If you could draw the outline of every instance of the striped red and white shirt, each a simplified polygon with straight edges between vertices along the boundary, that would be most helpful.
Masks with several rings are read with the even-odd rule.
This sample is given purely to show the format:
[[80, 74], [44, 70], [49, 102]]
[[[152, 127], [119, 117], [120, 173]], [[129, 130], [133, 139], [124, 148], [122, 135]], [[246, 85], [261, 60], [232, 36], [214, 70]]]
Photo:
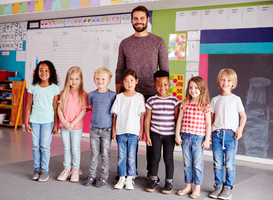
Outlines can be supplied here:
[[170, 95], [170, 96], [166, 98], [162, 98], [156, 95], [154, 96], [149, 98], [146, 103], [146, 108], [152, 110], [151, 117], [151, 131], [152, 131], [161, 135], [174, 135], [175, 118], [174, 114], [175, 108], [179, 107], [180, 103], [178, 99], [177, 98]]
[[[182, 125], [181, 132], [184, 132], [192, 134], [201, 135], [205, 135], [206, 131], [206, 127], [205, 114], [209, 112], [210, 112], [210, 106], [207, 102], [206, 106], [207, 105], [205, 112], [202, 111], [202, 109], [197, 107], [197, 103], [188, 103], [183, 111]], [[181, 104], [180, 109], [183, 109], [184, 101]]]

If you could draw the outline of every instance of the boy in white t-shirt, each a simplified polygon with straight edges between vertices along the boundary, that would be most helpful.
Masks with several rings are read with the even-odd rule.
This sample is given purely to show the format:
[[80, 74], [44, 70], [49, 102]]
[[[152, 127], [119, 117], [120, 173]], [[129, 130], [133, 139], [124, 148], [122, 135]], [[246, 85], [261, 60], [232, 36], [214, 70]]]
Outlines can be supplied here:
[[[231, 191], [233, 187], [233, 183], [235, 178], [235, 158], [237, 150], [238, 141], [242, 136], [243, 129], [245, 125], [247, 118], [241, 99], [241, 98], [231, 93], [231, 90], [236, 88], [237, 84], [237, 75], [234, 70], [227, 68], [220, 71], [217, 78], [217, 84], [221, 90], [221, 94], [213, 98], [210, 105], [211, 109], [212, 127], [212, 144], [214, 165], [215, 183], [215, 189], [209, 196], [213, 198], [225, 199], [229, 199], [232, 195]], [[226, 174], [225, 181], [223, 183], [224, 165], [226, 169]], [[240, 127], [239, 124], [239, 114], [240, 116]]]

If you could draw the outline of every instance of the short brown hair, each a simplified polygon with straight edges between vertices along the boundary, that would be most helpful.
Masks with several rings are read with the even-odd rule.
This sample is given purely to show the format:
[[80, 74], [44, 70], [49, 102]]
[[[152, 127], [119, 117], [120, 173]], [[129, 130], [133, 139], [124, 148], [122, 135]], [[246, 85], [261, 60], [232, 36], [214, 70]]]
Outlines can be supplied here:
[[236, 88], [237, 86], [237, 75], [235, 71], [233, 69], [229, 68], [227, 68], [220, 70], [220, 71], [217, 77], [217, 83], [219, 87], [220, 88], [221, 88], [220, 83], [222, 74], [224, 74], [231, 80], [233, 84], [231, 90]]
[[136, 11], [142, 11], [146, 13], [146, 16], [148, 19], [149, 15], [149, 11], [146, 7], [141, 5], [142, 6], [138, 6], [133, 9], [131, 13], [131, 19], [133, 19], [133, 13]]

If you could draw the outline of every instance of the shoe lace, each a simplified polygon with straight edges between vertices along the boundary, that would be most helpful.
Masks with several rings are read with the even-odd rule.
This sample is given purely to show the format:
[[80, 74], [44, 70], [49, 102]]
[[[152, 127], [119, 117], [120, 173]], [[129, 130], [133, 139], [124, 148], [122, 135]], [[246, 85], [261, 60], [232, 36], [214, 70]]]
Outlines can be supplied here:
[[70, 169], [66, 168], [61, 172], [61, 176], [62, 175], [69, 171], [69, 170]]
[[69, 175], [69, 177], [73, 176], [73, 174], [77, 174], [82, 175], [82, 173], [83, 175], [82, 170], [76, 169], [72, 169]]

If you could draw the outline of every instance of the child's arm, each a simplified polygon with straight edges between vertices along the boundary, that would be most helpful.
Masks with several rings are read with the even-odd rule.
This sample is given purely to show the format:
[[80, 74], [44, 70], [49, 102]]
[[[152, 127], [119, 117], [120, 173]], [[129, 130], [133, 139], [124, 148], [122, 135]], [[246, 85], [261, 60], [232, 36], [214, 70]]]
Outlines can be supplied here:
[[175, 141], [177, 146], [180, 144], [182, 144], [182, 140], [180, 134], [182, 122], [183, 115], [183, 111], [181, 108], [180, 110], [176, 124], [176, 128]]
[[152, 143], [150, 137], [150, 130], [151, 114], [152, 110], [151, 110], [147, 108], [146, 109], [145, 124], [145, 131], [146, 139], [146, 143], [148, 146], [152, 146]]
[[77, 124], [85, 115], [87, 111], [87, 109], [85, 108], [83, 108], [76, 118], [71, 122], [71, 128], [73, 128], [75, 124]]
[[54, 116], [54, 127], [52, 133], [54, 135], [58, 133], [58, 121], [57, 106], [58, 106], [57, 102], [59, 99], [59, 95], [55, 95], [54, 98], [53, 102]]
[[117, 116], [114, 114], [113, 118], [112, 129], [112, 138], [115, 142], [116, 140], [116, 128], [115, 130], [116, 124], [116, 120]]
[[215, 113], [211, 113], [211, 125], [214, 123], [215, 119]]
[[240, 122], [240, 127], [238, 128], [234, 137], [237, 141], [238, 140], [242, 137], [242, 133], [245, 125], [246, 123], [247, 117], [245, 111], [242, 111], [238, 114], [240, 114], [240, 119], [241, 117]]
[[177, 108], [176, 107], [174, 111], [175, 123], [177, 121], [179, 112], [179, 106]]
[[138, 138], [138, 141], [142, 141], [143, 139], [144, 125], [144, 114], [141, 114], [140, 121], [140, 130]]
[[33, 95], [30, 93], [28, 93], [28, 99], [26, 108], [25, 113], [25, 130], [30, 133], [31, 133], [32, 130], [29, 124], [29, 117], [32, 109], [33, 99]]
[[203, 141], [202, 146], [204, 149], [208, 149], [210, 147], [210, 143], [211, 129], [211, 114], [212, 113], [209, 112], [205, 113], [205, 115], [206, 129], [206, 133], [204, 143]]
[[72, 129], [72, 128], [71, 124], [67, 121], [65, 119], [63, 115], [63, 113], [61, 109], [60, 105], [59, 103], [57, 110], [58, 115], [62, 123], [67, 130], [71, 131]]

